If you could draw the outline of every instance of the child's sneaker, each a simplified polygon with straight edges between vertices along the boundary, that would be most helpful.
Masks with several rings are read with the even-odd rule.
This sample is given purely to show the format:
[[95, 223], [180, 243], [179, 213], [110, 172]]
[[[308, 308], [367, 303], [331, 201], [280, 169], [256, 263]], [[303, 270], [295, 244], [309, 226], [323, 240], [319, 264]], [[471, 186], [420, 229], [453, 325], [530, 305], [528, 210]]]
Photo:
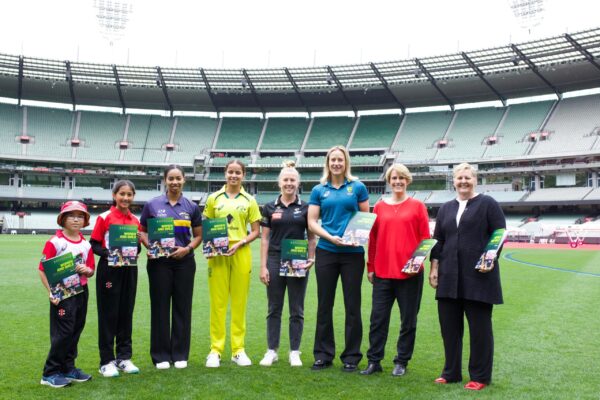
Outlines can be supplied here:
[[47, 385], [54, 388], [59, 388], [64, 387], [70, 385], [70, 381], [69, 380], [65, 378], [63, 374], [53, 374], [55, 375], [47, 376], [42, 376], [42, 378], [40, 382], [40, 384], [45, 385]]
[[232, 361], [238, 365], [239, 366], [243, 367], [252, 365], [251, 361], [245, 352], [245, 351], [242, 350], [232, 357]]
[[92, 379], [92, 376], [82, 371], [83, 370], [76, 368], [72, 368], [69, 372], [64, 374], [64, 377], [71, 382], [84, 382], [88, 381]]
[[111, 377], [115, 377], [119, 376], [119, 372], [116, 366], [114, 361], [113, 361], [101, 366], [99, 370], [99, 373], [104, 377], [110, 378]]
[[211, 352], [207, 357], [206, 362], [206, 367], [209, 368], [216, 368], [220, 367], [220, 358], [219, 354], [215, 352]]
[[300, 367], [303, 365], [300, 356], [301, 352], [296, 350], [297, 351], [290, 351], [289, 356], [289, 362], [292, 367]]
[[129, 360], [117, 360], [116, 365], [119, 370], [124, 372], [128, 374], [137, 374], [140, 372], [138, 367], [133, 364], [131, 360], [127, 359]]
[[263, 358], [259, 363], [262, 366], [271, 366], [274, 362], [278, 361], [278, 356], [275, 350], [269, 349], [265, 354]]

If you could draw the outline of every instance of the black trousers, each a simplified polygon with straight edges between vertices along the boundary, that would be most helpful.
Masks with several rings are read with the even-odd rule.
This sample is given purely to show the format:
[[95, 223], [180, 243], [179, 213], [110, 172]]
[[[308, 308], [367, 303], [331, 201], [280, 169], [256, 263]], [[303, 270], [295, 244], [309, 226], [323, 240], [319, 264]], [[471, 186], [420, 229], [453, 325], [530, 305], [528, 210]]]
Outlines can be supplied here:
[[66, 373], [75, 367], [75, 363], [78, 353], [77, 348], [80, 337], [85, 325], [89, 292], [86, 284], [83, 293], [74, 296], [61, 301], [57, 306], [50, 304], [50, 337], [51, 345], [43, 371], [43, 376], [49, 376], [60, 373]]
[[358, 364], [363, 357], [360, 348], [363, 334], [361, 312], [361, 288], [364, 270], [364, 253], [334, 253], [317, 247], [316, 254], [316, 265], [315, 269], [317, 284], [318, 300], [317, 323], [313, 353], [316, 360], [332, 361], [335, 356], [335, 345], [333, 321], [333, 310], [338, 280], [341, 276], [345, 310], [345, 348], [340, 357], [342, 363]]
[[308, 279], [308, 272], [305, 278], [285, 277], [279, 276], [280, 266], [280, 255], [276, 255], [269, 255], [267, 262], [267, 267], [269, 271], [270, 281], [267, 287], [268, 308], [267, 323], [267, 336], [268, 348], [275, 350], [279, 348], [280, 341], [281, 319], [286, 289], [287, 287], [288, 295], [289, 319], [289, 328], [290, 350], [299, 350], [303, 333], [304, 319], [304, 302]]
[[470, 380], [487, 384], [491, 383], [494, 345], [492, 326], [492, 304], [462, 299], [454, 299], [440, 298], [438, 302], [438, 312], [445, 353], [445, 365], [441, 376], [449, 382], [462, 381], [462, 369], [461, 365], [464, 327], [465, 314], [469, 325], [470, 339], [469, 373]]
[[154, 260], [148, 260], [147, 271], [148, 271], [151, 306], [151, 333], [150, 337], [151, 345], [150, 352], [152, 360], [155, 364], [162, 362], [187, 361], [189, 357], [191, 334], [192, 300], [196, 265], [193, 256], [188, 256], [180, 260], [162, 258]]
[[390, 316], [394, 302], [398, 302], [400, 313], [401, 325], [397, 345], [397, 353], [393, 363], [406, 366], [412, 357], [416, 338], [417, 318], [421, 302], [423, 287], [423, 273], [408, 279], [382, 279], [375, 277], [373, 282], [372, 303], [372, 309], [370, 321], [370, 331], [369, 336], [370, 346], [367, 355], [369, 362], [379, 363], [384, 357], [384, 352], [389, 330]]
[[[132, 331], [133, 315], [137, 288], [138, 270], [137, 266], [109, 267], [105, 257], [101, 257], [97, 265], [96, 288], [98, 319], [98, 342], [100, 357], [100, 365], [104, 365], [114, 360], [127, 360], [132, 358]], [[115, 341], [116, 343], [116, 355], [115, 352]]]

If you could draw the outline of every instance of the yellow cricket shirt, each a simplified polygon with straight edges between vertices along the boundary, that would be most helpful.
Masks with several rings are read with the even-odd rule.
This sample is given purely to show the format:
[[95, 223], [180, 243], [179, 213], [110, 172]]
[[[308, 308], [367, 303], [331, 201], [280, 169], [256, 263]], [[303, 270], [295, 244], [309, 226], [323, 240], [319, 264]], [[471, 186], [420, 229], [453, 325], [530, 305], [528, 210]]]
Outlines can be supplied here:
[[239, 194], [234, 198], [229, 198], [225, 191], [226, 185], [222, 189], [210, 195], [207, 200], [203, 214], [207, 218], [227, 218], [228, 224], [228, 237], [230, 241], [236, 242], [244, 239], [248, 234], [247, 225], [261, 220], [261, 216], [258, 205], [254, 197], [250, 195], [242, 188]]

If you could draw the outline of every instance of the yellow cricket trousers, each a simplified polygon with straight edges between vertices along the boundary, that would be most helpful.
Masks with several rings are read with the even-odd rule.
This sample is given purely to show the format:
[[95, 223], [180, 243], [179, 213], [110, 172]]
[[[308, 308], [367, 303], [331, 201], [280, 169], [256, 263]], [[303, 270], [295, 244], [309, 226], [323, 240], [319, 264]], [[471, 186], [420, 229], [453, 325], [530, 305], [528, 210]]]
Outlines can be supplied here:
[[239, 248], [233, 256], [218, 256], [208, 259], [208, 277], [210, 300], [210, 328], [211, 352], [215, 352], [220, 355], [224, 352], [226, 333], [226, 317], [228, 302], [231, 297], [231, 324], [230, 329], [232, 356], [243, 350], [246, 330], [246, 311], [251, 271], [251, 248], [247, 245]]

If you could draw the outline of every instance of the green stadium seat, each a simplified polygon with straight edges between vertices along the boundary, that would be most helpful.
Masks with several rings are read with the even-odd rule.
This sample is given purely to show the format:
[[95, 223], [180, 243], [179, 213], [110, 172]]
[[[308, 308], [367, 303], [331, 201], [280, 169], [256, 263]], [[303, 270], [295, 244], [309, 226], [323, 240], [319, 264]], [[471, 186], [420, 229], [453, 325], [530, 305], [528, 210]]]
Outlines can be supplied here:
[[401, 120], [401, 115], [370, 115], [368, 116], [361, 116], [354, 136], [350, 148], [353, 149], [383, 148], [388, 149], [392, 144], [399, 128]]
[[355, 122], [354, 118], [348, 117], [315, 117], [305, 148], [306, 149], [312, 149], [327, 150], [332, 147], [338, 145], [346, 146], [352, 131]]
[[262, 119], [254, 118], [235, 118], [223, 118], [219, 135], [218, 141], [215, 148], [221, 150], [229, 150], [233, 149], [238, 150], [249, 150], [253, 151], [256, 149], [262, 130], [264, 122]]
[[300, 117], [298, 118], [269, 118], [261, 146], [261, 150], [299, 150], [301, 147], [307, 131], [309, 123], [309, 119]]

